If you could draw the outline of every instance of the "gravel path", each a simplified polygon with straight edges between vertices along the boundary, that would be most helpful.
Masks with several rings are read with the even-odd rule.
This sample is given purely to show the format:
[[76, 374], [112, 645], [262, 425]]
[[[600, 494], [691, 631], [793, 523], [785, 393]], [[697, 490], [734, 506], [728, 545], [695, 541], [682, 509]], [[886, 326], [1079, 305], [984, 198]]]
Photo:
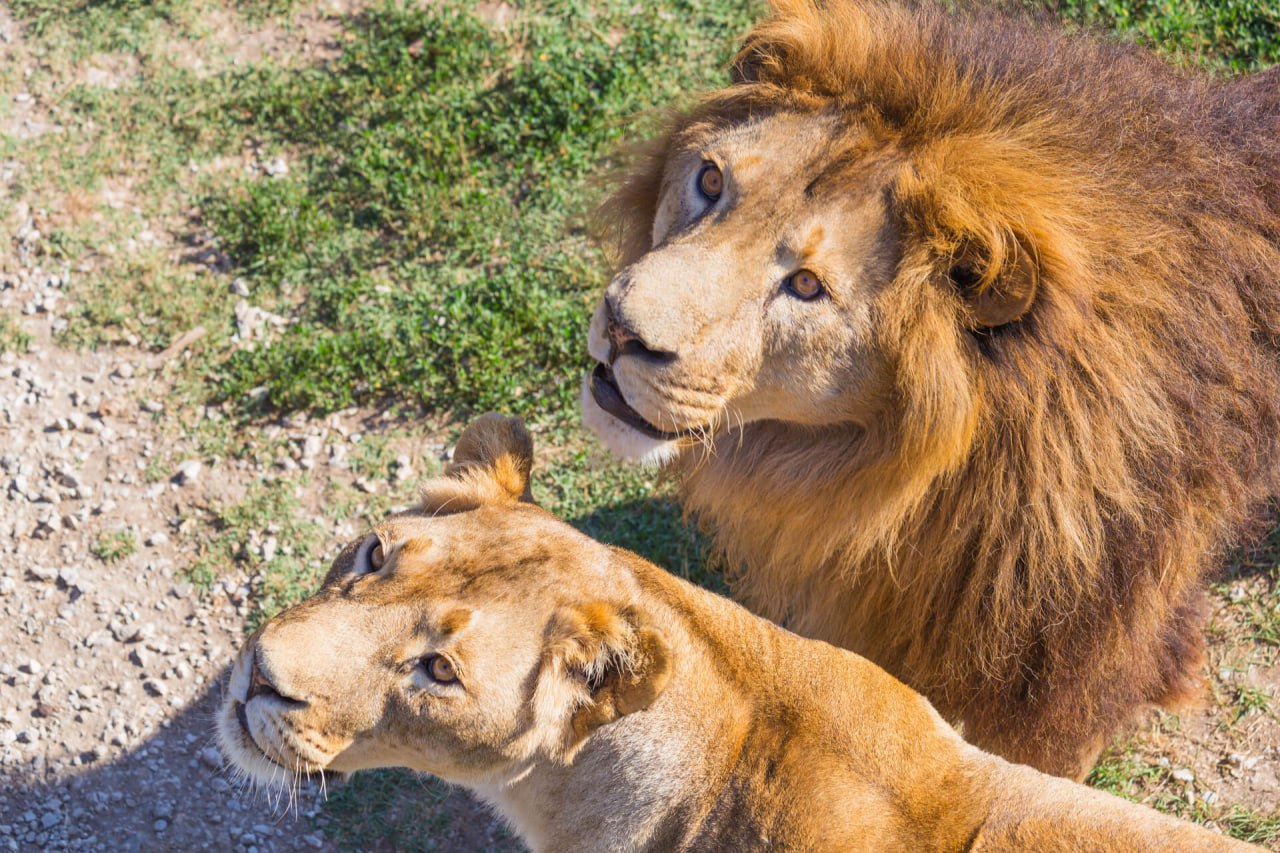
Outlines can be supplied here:
[[[175, 525], [190, 509], [225, 495], [247, 472], [193, 456], [157, 474], [151, 464], [165, 442], [165, 458], [182, 458], [181, 440], [162, 432], [168, 390], [141, 352], [77, 353], [51, 344], [69, 271], [22, 265], [0, 278], [0, 306], [21, 306], [24, 327], [38, 342], [31, 353], [0, 355], [0, 597], [7, 647], [0, 664], [0, 849], [142, 850], [165, 849], [288, 850], [326, 847], [324, 835], [265, 797], [236, 796], [209, 737], [222, 674], [243, 634], [248, 579], [231, 566], [209, 595], [198, 597], [177, 571], [195, 554]], [[296, 808], [301, 818], [315, 814], [315, 789], [305, 787]], [[137, 550], [104, 560], [107, 549], [128, 550], [127, 541]]]

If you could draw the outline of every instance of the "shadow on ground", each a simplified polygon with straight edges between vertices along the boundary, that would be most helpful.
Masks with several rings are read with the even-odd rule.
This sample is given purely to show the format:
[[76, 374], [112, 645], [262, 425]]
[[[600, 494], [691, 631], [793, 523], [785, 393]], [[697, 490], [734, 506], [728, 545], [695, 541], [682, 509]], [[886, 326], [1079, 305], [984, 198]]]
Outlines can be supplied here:
[[[463, 792], [429, 778], [399, 771], [359, 774], [346, 782], [330, 783], [326, 797], [316, 782], [301, 785], [294, 800], [250, 792], [225, 771], [213, 748], [212, 721], [225, 681], [226, 667], [211, 686], [130, 751], [106, 761], [67, 769], [57, 774], [30, 766], [0, 775], [0, 849], [22, 850], [163, 851], [282, 851], [360, 849], [370, 851], [516, 851], [521, 849], [497, 818]], [[49, 764], [58, 763], [57, 748], [49, 748]]]
[[691, 524], [684, 521], [680, 505], [673, 500], [646, 498], [599, 507], [587, 513], [568, 519], [569, 523], [586, 534], [605, 543], [632, 551], [674, 574], [721, 594], [728, 594], [723, 576], [709, 569], [710, 541]]

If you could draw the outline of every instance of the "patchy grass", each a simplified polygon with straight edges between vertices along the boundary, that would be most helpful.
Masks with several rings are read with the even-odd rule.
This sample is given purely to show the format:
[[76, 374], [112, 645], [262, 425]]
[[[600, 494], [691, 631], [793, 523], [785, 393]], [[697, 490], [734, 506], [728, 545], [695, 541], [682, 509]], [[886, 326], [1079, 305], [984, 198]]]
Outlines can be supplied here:
[[90, 550], [94, 557], [107, 563], [112, 563], [125, 558], [137, 552], [138, 546], [136, 536], [132, 530], [116, 530], [102, 532]]
[[1262, 845], [1270, 845], [1280, 840], [1280, 815], [1265, 816], [1255, 811], [1236, 805], [1226, 809], [1216, 817], [1215, 822], [1232, 837], [1250, 843]]
[[284, 481], [258, 482], [241, 501], [211, 509], [208, 524], [212, 531], [205, 541], [202, 554], [187, 570], [188, 577], [198, 585], [207, 586], [223, 574], [229, 565], [238, 564], [249, 574], [250, 602], [249, 630], [256, 628], [262, 621], [313, 591], [326, 566], [314, 556], [320, 554], [327, 537], [319, 526], [305, 517], [293, 492], [293, 485]]
[[[398, 770], [356, 774], [332, 793], [326, 806], [329, 833], [345, 849], [386, 849], [411, 853], [428, 853], [442, 848], [476, 850], [521, 850], [521, 846], [493, 816], [469, 801], [462, 792], [432, 778]], [[451, 818], [461, 812], [472, 812], [468, 820], [455, 821]]]
[[1214, 826], [1236, 839], [1257, 844], [1266, 844], [1280, 839], [1280, 815], [1265, 815], [1237, 804], [1221, 805], [1209, 802], [1195, 794], [1196, 786], [1173, 778], [1166, 760], [1157, 764], [1143, 752], [1138, 740], [1130, 740], [1114, 745], [1104, 753], [1086, 781], [1091, 786], [1134, 802], [1142, 803], [1184, 819]]
[[27, 352], [32, 342], [32, 336], [23, 330], [19, 322], [5, 314], [0, 314], [0, 353], [7, 352], [23, 353]]
[[1272, 704], [1274, 697], [1270, 691], [1260, 688], [1245, 685], [1241, 685], [1234, 688], [1231, 700], [1233, 711], [1231, 725], [1235, 725], [1254, 714], [1273, 715]]

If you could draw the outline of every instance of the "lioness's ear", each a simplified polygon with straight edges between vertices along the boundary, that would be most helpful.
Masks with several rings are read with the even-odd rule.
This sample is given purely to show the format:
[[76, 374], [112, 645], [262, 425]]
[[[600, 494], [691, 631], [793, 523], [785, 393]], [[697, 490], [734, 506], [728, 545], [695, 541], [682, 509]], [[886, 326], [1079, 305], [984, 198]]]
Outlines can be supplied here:
[[473, 480], [482, 478], [491, 482], [499, 492], [513, 499], [533, 502], [530, 486], [530, 478], [533, 460], [533, 443], [530, 435], [519, 418], [507, 417], [492, 412], [480, 416], [467, 427], [457, 441], [451, 463], [446, 470], [446, 477]]
[[969, 306], [974, 326], [984, 329], [1000, 327], [1018, 320], [1029, 311], [1035, 300], [1039, 287], [1038, 263], [1017, 237], [1010, 235], [998, 235], [983, 245], [969, 240], [951, 259], [948, 275]]
[[533, 450], [532, 439], [519, 419], [488, 413], [478, 418], [465, 429], [456, 443], [452, 460], [443, 477], [435, 478], [424, 484], [421, 494], [421, 509], [429, 513], [460, 512], [488, 504], [500, 504], [516, 501], [533, 502], [530, 486]]
[[599, 727], [651, 706], [665, 690], [673, 669], [673, 651], [663, 634], [637, 609], [603, 602], [592, 603], [559, 609], [549, 625], [542, 678], [538, 689], [546, 703], [562, 706], [551, 710], [559, 718], [567, 713], [561, 738], [555, 749], [556, 758], [568, 764], [589, 735]]

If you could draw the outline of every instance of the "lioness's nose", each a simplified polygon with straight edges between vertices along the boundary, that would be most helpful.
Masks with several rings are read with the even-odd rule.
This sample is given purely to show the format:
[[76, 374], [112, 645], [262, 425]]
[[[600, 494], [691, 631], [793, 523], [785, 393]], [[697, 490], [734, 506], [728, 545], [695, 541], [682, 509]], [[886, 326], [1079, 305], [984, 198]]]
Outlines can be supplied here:
[[299, 701], [292, 697], [286, 695], [279, 690], [269, 676], [267, 671], [260, 665], [257, 649], [255, 650], [251, 664], [249, 689], [245, 701], [247, 702], [257, 696], [275, 697], [292, 701]]
[[673, 353], [652, 348], [645, 342], [641, 335], [627, 324], [621, 311], [617, 308], [613, 294], [606, 294], [604, 302], [605, 306], [606, 334], [610, 345], [609, 364], [613, 364], [620, 355], [634, 355], [646, 357], [652, 360], [669, 360], [675, 357]]

